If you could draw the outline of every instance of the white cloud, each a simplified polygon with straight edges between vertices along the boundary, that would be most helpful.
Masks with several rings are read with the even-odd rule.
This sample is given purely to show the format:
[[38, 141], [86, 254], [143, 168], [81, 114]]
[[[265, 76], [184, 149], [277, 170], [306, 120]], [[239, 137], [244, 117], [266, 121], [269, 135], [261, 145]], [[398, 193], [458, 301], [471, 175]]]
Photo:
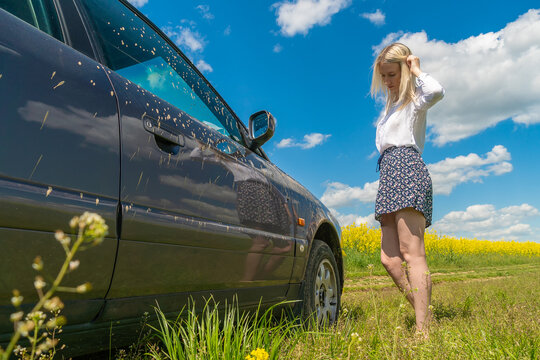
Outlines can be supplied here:
[[[178, 25], [174, 27], [170, 26], [167, 26], [161, 29], [170, 39], [174, 41], [177, 46], [179, 46], [192, 63], [194, 63], [199, 70], [204, 73], [214, 72], [212, 66], [202, 59], [204, 47], [206, 46], [206, 42], [203, 36], [197, 31], [195, 29], [196, 24], [194, 22], [184, 19], [183, 18], [180, 22], [184, 25]], [[209, 10], [209, 8], [205, 8], [202, 4], [196, 8], [202, 10]], [[154, 74], [154, 78], [152, 80], [156, 81], [159, 80]]]
[[[505, 147], [501, 145], [497, 145], [482, 157], [472, 152], [466, 156], [458, 156], [454, 158], [447, 158], [436, 163], [427, 165], [433, 182], [433, 190], [434, 194], [440, 194], [449, 195], [456, 185], [470, 181], [477, 182], [481, 182], [484, 177], [495, 175], [500, 175], [512, 171], [511, 156]], [[365, 183], [363, 187], [349, 185], [338, 182], [332, 182], [328, 184], [326, 189], [321, 198], [321, 200], [327, 207], [340, 208], [353, 205], [357, 202], [367, 203], [371, 203], [375, 202], [378, 188], [378, 179], [377, 181]], [[293, 146], [285, 143], [282, 147]], [[281, 141], [290, 141], [291, 139], [285, 139]]]
[[225, 28], [224, 33], [225, 34], [223, 35], [228, 36], [231, 34], [231, 26], [229, 25]]
[[192, 20], [188, 19], [182, 19], [181, 18], [180, 23], [189, 25], [190, 26], [193, 28], [196, 26], [196, 22]]
[[155, 67], [147, 68], [147, 80], [149, 84], [152, 89], [161, 89], [163, 85], [168, 78], [168, 71], [164, 70], [160, 71], [157, 67], [153, 66]]
[[404, 31], [400, 31], [396, 32], [387, 34], [379, 44], [372, 47], [373, 52], [373, 56], [376, 57], [384, 47], [394, 42], [398, 41], [398, 39], [404, 35]]
[[188, 47], [192, 51], [200, 51], [204, 49], [204, 41], [200, 34], [191, 30], [187, 28], [181, 30], [179, 35], [177, 39], [179, 45], [184, 45]]
[[427, 165], [433, 182], [433, 188], [434, 194], [442, 194], [449, 195], [455, 186], [470, 181], [477, 182], [481, 182], [483, 178], [492, 175], [500, 175], [512, 171], [513, 168], [510, 162], [511, 156], [505, 147], [501, 145], [495, 145], [493, 149], [482, 157], [472, 152], [466, 156], [458, 156], [454, 158], [447, 158], [436, 163]]
[[372, 23], [378, 26], [385, 24], [385, 14], [380, 11], [382, 10], [378, 9], [373, 13], [365, 13], [361, 14], [362, 17], [367, 19]]
[[321, 144], [327, 140], [331, 135], [329, 134], [312, 133], [304, 136], [304, 142], [299, 145], [304, 149], [309, 149]]
[[279, 148], [283, 148], [295, 146], [292, 138], [285, 138], [287, 139], [282, 139], [276, 146]]
[[198, 5], [196, 8], [200, 13], [203, 18], [209, 20], [214, 19], [214, 15], [210, 12], [210, 7], [207, 5]]
[[337, 219], [341, 227], [342, 226], [347, 226], [353, 224], [358, 225], [362, 224], [366, 224], [370, 227], [377, 227], [380, 225], [378, 221], [376, 221], [373, 213], [369, 215], [364, 217], [356, 214], [342, 214], [332, 208], [328, 208]]
[[374, 150], [371, 154], [367, 156], [367, 159], [372, 159], [374, 158], [379, 154], [377, 150]]
[[278, 53], [280, 53], [283, 49], [283, 48], [280, 44], [276, 44], [275, 46], [274, 44], [273, 51], [273, 52]]
[[343, 183], [335, 182], [329, 183], [324, 193], [321, 198], [321, 200], [327, 207], [338, 208], [344, 207], [353, 204], [358, 201], [366, 203], [375, 202], [378, 188], [378, 180], [370, 183], [365, 183], [363, 187], [352, 187]]
[[476, 237], [480, 239], [495, 240], [499, 240], [502, 238], [509, 240], [534, 241], [533, 237], [539, 238], [533, 231], [530, 225], [522, 222], [525, 218], [539, 216], [540, 212], [531, 205], [525, 203], [520, 205], [511, 206], [499, 209], [496, 209], [494, 205], [488, 204], [474, 205], [470, 206], [464, 211], [454, 211], [447, 214], [440, 220], [435, 223], [432, 227], [443, 233], [458, 236]]
[[276, 8], [277, 20], [282, 35], [291, 37], [299, 33], [306, 35], [310, 29], [317, 25], [324, 26], [330, 23], [332, 16], [351, 4], [351, 0], [294, 0], [292, 1], [284, 1], [272, 4], [272, 8]]
[[213, 72], [213, 68], [207, 63], [203, 60], [199, 60], [196, 65], [196, 66], [200, 71], [204, 73], [205, 72]]
[[327, 140], [331, 136], [330, 134], [313, 133], [304, 135], [303, 141], [297, 143], [293, 138], [289, 138], [283, 139], [276, 145], [279, 148], [295, 147], [299, 147], [303, 149], [309, 149], [321, 144]]
[[148, 3], [148, 0], [128, 0], [132, 5], [138, 8], [139, 8]]
[[163, 28], [164, 33], [170, 38], [183, 50], [187, 51], [191, 53], [199, 52], [203, 51], [206, 44], [204, 38], [201, 34], [194, 30], [190, 28], [182, 26], [173, 27], [167, 27]]
[[437, 39], [429, 40], [426, 32], [389, 34], [379, 45], [374, 47], [375, 54], [384, 46], [394, 41], [402, 42], [409, 46], [413, 52], [421, 58], [422, 69], [433, 74], [446, 88], [445, 99], [431, 109], [428, 118], [430, 129], [429, 136], [438, 145], [460, 140], [476, 134], [508, 118], [525, 125], [540, 123], [540, 67], [536, 66], [540, 57], [540, 9], [531, 9], [516, 20], [508, 24], [501, 30], [473, 36], [455, 43], [447, 43]]

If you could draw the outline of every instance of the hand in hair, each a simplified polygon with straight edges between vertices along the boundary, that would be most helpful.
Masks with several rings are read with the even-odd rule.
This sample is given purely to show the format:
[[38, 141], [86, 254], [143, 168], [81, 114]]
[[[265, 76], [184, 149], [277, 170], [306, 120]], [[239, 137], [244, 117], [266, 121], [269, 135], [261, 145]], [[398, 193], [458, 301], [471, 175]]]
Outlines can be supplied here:
[[410, 70], [414, 75], [418, 77], [422, 72], [420, 68], [420, 61], [418, 57], [414, 55], [409, 55], [406, 60], [408, 67], [409, 65]]

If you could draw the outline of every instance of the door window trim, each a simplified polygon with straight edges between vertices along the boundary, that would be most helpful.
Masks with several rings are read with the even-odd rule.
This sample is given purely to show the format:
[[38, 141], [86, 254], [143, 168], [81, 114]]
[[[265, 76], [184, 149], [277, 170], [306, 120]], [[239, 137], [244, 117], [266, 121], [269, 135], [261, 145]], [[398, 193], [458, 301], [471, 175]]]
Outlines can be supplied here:
[[[126, 0], [116, 0], [126, 7], [131, 12], [148, 26], [180, 57], [195, 72], [198, 77], [203, 80], [213, 94], [215, 94], [223, 106], [225, 106], [235, 121], [241, 137], [242, 137], [241, 142], [236, 141], [241, 146], [247, 149], [248, 139], [247, 140], [248, 133], [245, 125], [221, 95], [191, 61], [185, 55], [172, 40], [168, 37], [150, 20]], [[78, 8], [86, 13], [81, 17], [86, 27], [92, 30], [88, 33], [94, 33], [93, 36], [89, 36], [91, 44], [98, 49], [100, 63], [109, 68], [109, 64], [107, 63], [103, 54], [102, 45], [97, 39], [95, 35], [96, 30], [87, 15], [83, 5]], [[261, 154], [256, 153], [267, 160], [269, 160], [261, 150]], [[80, 0], [74, 0], [76, 3], [80, 2]], [[235, 140], [230, 138], [233, 142]]]

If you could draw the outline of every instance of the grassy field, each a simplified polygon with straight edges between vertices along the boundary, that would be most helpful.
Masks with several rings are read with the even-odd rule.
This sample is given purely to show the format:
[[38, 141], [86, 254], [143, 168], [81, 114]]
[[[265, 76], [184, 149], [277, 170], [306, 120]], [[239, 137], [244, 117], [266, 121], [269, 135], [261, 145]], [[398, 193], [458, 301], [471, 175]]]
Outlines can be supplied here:
[[320, 333], [309, 333], [299, 334], [298, 342], [284, 358], [299, 359], [540, 359], [540, 262], [536, 259], [530, 259], [529, 263], [496, 265], [457, 270], [455, 266], [432, 268], [434, 318], [429, 339], [416, 339], [414, 335], [414, 313], [387, 276], [376, 271], [371, 275], [360, 269], [348, 273], [344, 290], [342, 316], [337, 326]]
[[[210, 302], [202, 314], [186, 308], [177, 319], [168, 319], [157, 310], [159, 323], [153, 322], [153, 327], [145, 326], [137, 343], [126, 349], [91, 355], [91, 359], [144, 360], [195, 360], [232, 359], [237, 360], [303, 359], [307, 360], [330, 359], [540, 359], [540, 243], [495, 242], [473, 239], [455, 238], [428, 231], [425, 237], [427, 257], [433, 283], [432, 309], [433, 319], [428, 337], [416, 335], [414, 313], [402, 294], [395, 287], [380, 263], [380, 230], [362, 225], [345, 227], [342, 242], [345, 265], [345, 284], [342, 299], [341, 315], [336, 324], [326, 327], [302, 323], [288, 316], [278, 319], [270, 313], [240, 313], [234, 305], [225, 309]], [[61, 330], [60, 311], [64, 305], [59, 298], [51, 298], [67, 269], [79, 264], [70, 262], [80, 244], [98, 244], [107, 230], [103, 219], [96, 214], [87, 213], [73, 219], [71, 227], [80, 229], [75, 242], [67, 241], [68, 237], [60, 231], [54, 235], [67, 252], [65, 262], [52, 287], [44, 294], [42, 289], [45, 284], [39, 275], [34, 283], [41, 300], [27, 317], [19, 307], [22, 297], [15, 290], [11, 301], [19, 311], [11, 315], [17, 326], [9, 347], [0, 356], [5, 360], [22, 335], [34, 346], [17, 349], [18, 358], [43, 359], [55, 357], [54, 349], [59, 346], [50, 336]], [[38, 255], [31, 266], [38, 272], [43, 268], [43, 262]], [[45, 323], [47, 316], [41, 309], [52, 312], [54, 316]], [[66, 289], [79, 292], [79, 288]]]
[[342, 305], [342, 315], [337, 325], [319, 332], [298, 331], [292, 347], [283, 352], [282, 358], [299, 359], [522, 359], [540, 359], [540, 243], [490, 242], [474, 239], [455, 238], [431, 232], [426, 233], [426, 250], [433, 283], [432, 305], [434, 318], [428, 339], [415, 338], [415, 325], [414, 312], [393, 283], [380, 263], [380, 230], [361, 225], [344, 228], [343, 243], [346, 262], [346, 277]]
[[[170, 321], [152, 333], [162, 338], [150, 340], [142, 347], [144, 351], [118, 354], [117, 359], [241, 359], [252, 360], [287, 359], [540, 359], [540, 244], [499, 243], [491, 244], [472, 239], [454, 239], [433, 234], [427, 237], [428, 260], [434, 283], [432, 301], [434, 318], [428, 339], [415, 337], [414, 312], [393, 284], [380, 264], [378, 247], [372, 244], [379, 234], [365, 227], [351, 240], [350, 233], [345, 233], [346, 274], [341, 317], [336, 325], [326, 328], [307, 328], [290, 321], [275, 322], [259, 314], [258, 318], [242, 317], [232, 309], [221, 323], [215, 309], [210, 309], [205, 315], [197, 317], [193, 314], [179, 324]], [[179, 338], [187, 339], [182, 343]]]
[[[505, 260], [500, 264], [485, 265], [472, 268], [459, 268], [454, 265], [432, 267], [434, 320], [428, 340], [415, 337], [414, 313], [388, 277], [375, 266], [371, 269], [349, 268], [344, 288], [341, 317], [336, 325], [328, 328], [310, 329], [303, 328], [292, 322], [273, 322], [262, 316], [257, 321], [247, 318], [238, 320], [238, 314], [231, 312], [229, 318], [237, 320], [216, 326], [219, 320], [215, 310], [197, 319], [194, 315], [183, 324], [184, 338], [191, 338], [183, 346], [179, 343], [166, 345], [153, 339], [143, 346], [144, 351], [117, 354], [117, 359], [240, 359], [255, 360], [278, 359], [303, 359], [307, 360], [326, 359], [540, 359], [540, 257], [514, 259], [517, 264]], [[170, 333], [164, 339], [179, 339], [178, 335]], [[257, 347], [265, 351], [250, 355]], [[183, 347], [186, 351], [182, 356], [178, 350]], [[149, 349], [155, 354], [150, 357]]]

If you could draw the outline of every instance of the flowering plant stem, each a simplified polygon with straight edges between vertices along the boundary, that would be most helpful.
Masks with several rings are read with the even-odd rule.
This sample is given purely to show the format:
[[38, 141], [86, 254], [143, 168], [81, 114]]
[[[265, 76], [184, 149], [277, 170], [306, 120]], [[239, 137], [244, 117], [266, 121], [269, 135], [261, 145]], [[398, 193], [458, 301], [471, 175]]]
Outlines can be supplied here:
[[[42, 296], [40, 296], [40, 299], [30, 312], [31, 313], [41, 310], [46, 301], [49, 300], [56, 291], [64, 277], [74, 256], [84, 239], [83, 234], [84, 228], [79, 227], [79, 232], [76, 241], [70, 249], [65, 245], [64, 245], [66, 252], [66, 258], [57, 276], [49, 290]], [[2, 356], [2, 360], [8, 360], [11, 353], [22, 335], [20, 327], [17, 327], [12, 337], [10, 342]], [[38, 327], [36, 327], [34, 331], [34, 341], [32, 345], [32, 350], [31, 359], [34, 359], [37, 340]]]
[[[86, 212], [71, 219], [70, 226], [73, 230], [78, 229], [76, 241], [72, 243], [70, 237], [60, 230], [56, 230], [55, 237], [62, 246], [66, 255], [65, 261], [49, 289], [43, 295], [43, 289], [46, 285], [41, 276], [37, 276], [34, 285], [40, 299], [28, 314], [25, 323], [22, 319], [24, 313], [20, 311], [11, 315], [15, 325], [15, 330], [5, 351], [0, 348], [0, 360], [8, 360], [18, 342], [22, 336], [27, 337], [32, 346], [30, 357], [24, 356], [24, 359], [32, 360], [36, 357], [52, 359], [55, 353], [55, 346], [58, 340], [54, 338], [55, 331], [61, 326], [59, 320], [64, 317], [58, 317], [58, 313], [64, 306], [59, 298], [53, 296], [56, 291], [66, 291], [80, 293], [88, 291], [92, 286], [87, 282], [74, 288], [60, 286], [65, 275], [78, 267], [79, 261], [72, 261], [76, 253], [92, 246], [100, 244], [108, 233], [108, 227], [102, 217], [95, 213]], [[47, 317], [42, 312], [43, 307], [55, 315], [53, 319], [45, 324], [46, 328], [53, 329], [52, 341], [45, 333], [39, 334]], [[20, 310], [20, 305], [23, 299], [18, 291], [14, 290], [12, 301], [13, 305]], [[37, 256], [32, 266], [36, 270], [40, 272], [43, 268], [43, 262], [40, 256]], [[43, 349], [52, 349], [48, 356], [42, 355]], [[46, 344], [40, 344], [39, 349], [36, 345], [46, 339]], [[86, 247], [80, 247], [86, 242]], [[34, 332], [28, 336], [31, 331]]]

